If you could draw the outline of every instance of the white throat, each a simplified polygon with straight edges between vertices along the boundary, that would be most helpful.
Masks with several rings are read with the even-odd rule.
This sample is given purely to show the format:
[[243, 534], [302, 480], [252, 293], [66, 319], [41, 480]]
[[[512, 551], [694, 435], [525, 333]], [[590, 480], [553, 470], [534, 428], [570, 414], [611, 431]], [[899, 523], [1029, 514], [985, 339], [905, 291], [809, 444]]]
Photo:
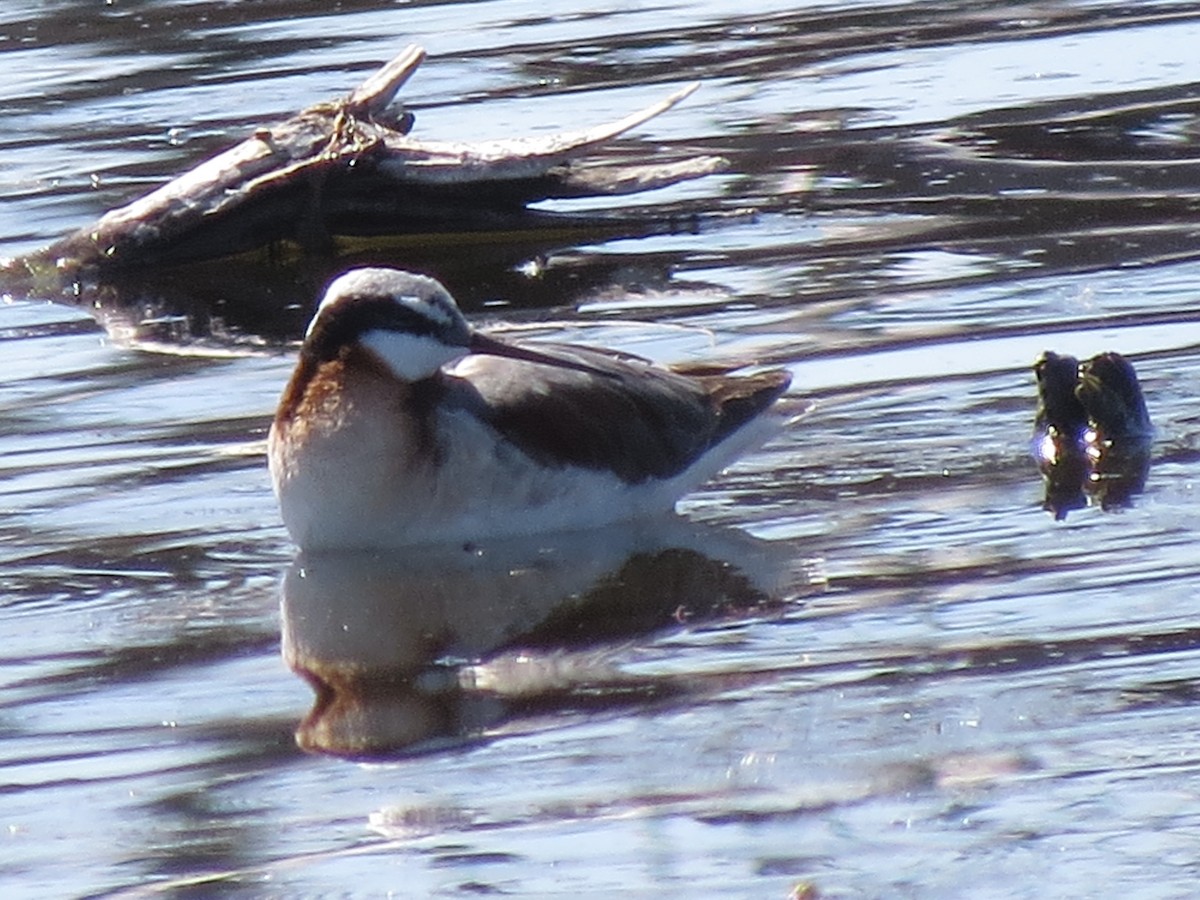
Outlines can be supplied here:
[[430, 377], [443, 366], [467, 354], [467, 348], [447, 345], [430, 336], [379, 329], [365, 332], [359, 340], [362, 345], [376, 355], [399, 380], [412, 382]]

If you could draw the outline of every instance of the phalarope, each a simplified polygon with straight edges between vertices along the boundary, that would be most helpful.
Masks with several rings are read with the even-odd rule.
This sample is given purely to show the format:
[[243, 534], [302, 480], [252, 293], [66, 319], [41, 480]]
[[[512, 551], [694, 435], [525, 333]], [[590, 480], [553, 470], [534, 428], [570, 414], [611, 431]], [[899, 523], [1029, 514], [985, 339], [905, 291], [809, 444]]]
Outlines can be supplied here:
[[306, 333], [297, 366], [282, 396], [269, 436], [269, 466], [285, 524], [293, 539], [305, 550], [382, 548], [439, 541], [466, 541], [596, 526], [670, 511], [677, 500], [762, 441], [778, 426], [778, 417], [763, 415], [790, 385], [790, 373], [778, 369], [746, 375], [682, 374], [631, 355], [581, 345], [509, 342], [473, 330], [444, 286], [430, 278], [383, 267], [346, 272], [331, 283]]

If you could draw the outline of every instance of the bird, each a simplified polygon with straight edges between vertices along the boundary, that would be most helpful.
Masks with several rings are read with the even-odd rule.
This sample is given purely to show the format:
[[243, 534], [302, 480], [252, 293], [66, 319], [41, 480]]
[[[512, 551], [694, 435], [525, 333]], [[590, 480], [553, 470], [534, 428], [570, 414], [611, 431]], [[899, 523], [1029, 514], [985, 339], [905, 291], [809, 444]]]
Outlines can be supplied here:
[[433, 543], [477, 541], [585, 529], [669, 513], [682, 495], [697, 488], [781, 427], [783, 418], [770, 409], [791, 384], [785, 368], [730, 375], [736, 367], [708, 366], [680, 372], [625, 352], [575, 344], [514, 340], [473, 328], [445, 287], [433, 278], [392, 268], [368, 267], [349, 270], [330, 283], [304, 335], [296, 366], [282, 394], [268, 436], [268, 465], [285, 528], [303, 551], [375, 550]]

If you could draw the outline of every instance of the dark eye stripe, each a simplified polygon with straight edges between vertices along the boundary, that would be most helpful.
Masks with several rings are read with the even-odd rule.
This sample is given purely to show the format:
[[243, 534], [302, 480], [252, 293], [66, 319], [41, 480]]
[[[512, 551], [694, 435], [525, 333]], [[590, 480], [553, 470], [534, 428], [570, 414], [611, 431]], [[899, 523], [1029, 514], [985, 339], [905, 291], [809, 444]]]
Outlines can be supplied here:
[[340, 297], [334, 305], [320, 312], [304, 344], [305, 350], [321, 360], [333, 359], [341, 348], [356, 341], [366, 332], [372, 330], [390, 330], [421, 336], [444, 335], [446, 328], [429, 317], [400, 304], [390, 297], [381, 297], [377, 295], [347, 296]]

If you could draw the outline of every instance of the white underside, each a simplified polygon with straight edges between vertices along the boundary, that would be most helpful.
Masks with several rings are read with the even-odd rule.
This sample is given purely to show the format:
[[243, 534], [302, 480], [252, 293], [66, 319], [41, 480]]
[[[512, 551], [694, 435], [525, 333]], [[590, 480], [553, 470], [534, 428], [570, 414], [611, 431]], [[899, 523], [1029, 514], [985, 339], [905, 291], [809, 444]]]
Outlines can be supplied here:
[[469, 541], [594, 527], [668, 512], [681, 496], [703, 483], [778, 428], [779, 417], [766, 415], [711, 450], [678, 476], [629, 485], [610, 473], [575, 467], [543, 467], [500, 439], [491, 428], [460, 411], [439, 417], [443, 457], [438, 465], [411, 453], [405, 433], [361, 426], [364, 416], [350, 417], [358, 422], [298, 447], [284, 446], [272, 432], [270, 447], [271, 470], [285, 523], [294, 540], [305, 550], [386, 548], [434, 542]]

